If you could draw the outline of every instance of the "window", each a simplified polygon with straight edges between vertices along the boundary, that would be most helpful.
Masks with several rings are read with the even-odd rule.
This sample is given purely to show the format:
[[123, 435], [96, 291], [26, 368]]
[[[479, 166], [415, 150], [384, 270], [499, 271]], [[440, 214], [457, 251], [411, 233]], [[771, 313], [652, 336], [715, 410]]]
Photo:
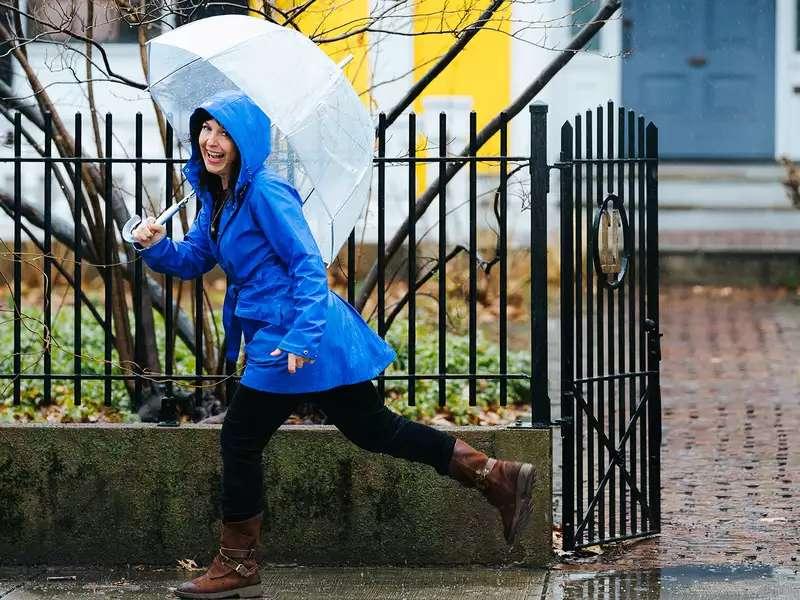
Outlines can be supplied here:
[[248, 14], [249, 7], [248, 0], [191, 0], [179, 9], [181, 13], [178, 20], [181, 24], [197, 20], [207, 17], [230, 14]]
[[[598, 4], [596, 0], [571, 0], [571, 14], [570, 16], [572, 25], [571, 30], [573, 36], [578, 33], [583, 26], [590, 21], [598, 9]], [[599, 52], [600, 48], [600, 43], [601, 29], [590, 41], [584, 48], [585, 51]]]
[[795, 25], [795, 50], [800, 52], [800, 0], [797, 0], [796, 4]]
[[161, 32], [159, 0], [144, 0], [138, 3], [129, 3], [135, 8], [129, 9], [121, 8], [122, 4], [114, 0], [93, 0], [93, 24], [88, 23], [88, 9], [86, 0], [28, 0], [28, 11], [35, 19], [28, 19], [28, 36], [44, 36], [51, 40], [68, 41], [70, 33], [85, 36], [92, 25], [93, 40], [103, 43], [138, 43], [139, 22], [144, 24], [146, 35], [148, 39], [157, 35]]

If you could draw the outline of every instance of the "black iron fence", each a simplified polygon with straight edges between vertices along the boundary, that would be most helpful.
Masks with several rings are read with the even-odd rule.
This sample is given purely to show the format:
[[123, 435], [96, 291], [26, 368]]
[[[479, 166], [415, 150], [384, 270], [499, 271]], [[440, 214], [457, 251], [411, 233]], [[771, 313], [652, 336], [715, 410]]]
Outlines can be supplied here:
[[[407, 151], [388, 156], [386, 119], [380, 116], [373, 182], [377, 225], [375, 272], [365, 274], [355, 265], [362, 236], [355, 230], [334, 268], [346, 274], [346, 297], [354, 305], [369, 296], [378, 333], [384, 337], [401, 310], [407, 321], [405, 370], [381, 375], [378, 382], [382, 390], [392, 381], [407, 381], [407, 403], [414, 405], [416, 387], [426, 380], [436, 381], [439, 405], [446, 405], [448, 380], [467, 381], [466, 403], [474, 406], [481, 382], [494, 381], [499, 385], [499, 403], [507, 403], [510, 381], [527, 383], [533, 423], [549, 426], [550, 412], [547, 397], [547, 303], [546, 202], [548, 170], [546, 159], [546, 106], [532, 105], [530, 113], [530, 156], [510, 156], [507, 121], [499, 132], [499, 154], [481, 157], [476, 150], [476, 115], [471, 113], [466, 147], [453, 149], [446, 115], [439, 114], [437, 144], [422, 149], [415, 114], [409, 115]], [[147, 272], [139, 258], [118, 239], [126, 214], [124, 191], [115, 184], [115, 176], [132, 170], [133, 212], [141, 215], [145, 200], [144, 170], [158, 169], [163, 177], [161, 205], [171, 204], [178, 196], [176, 172], [185, 159], [174, 155], [172, 131], [167, 128], [164, 156], [143, 155], [143, 118], [136, 115], [133, 156], [113, 156], [116, 132], [110, 113], [95, 136], [104, 150], [99, 157], [85, 153], [87, 131], [79, 113], [74, 118], [74, 151], [66, 154], [54, 119], [46, 114], [42, 136], [30, 135], [18, 114], [14, 116], [13, 155], [0, 158], [0, 168], [13, 169], [13, 193], [0, 195], [2, 206], [13, 222], [13, 250], [4, 252], [11, 281], [6, 281], [7, 309], [13, 319], [13, 348], [7, 348], [0, 378], [8, 383], [3, 397], [22, 403], [22, 382], [35, 382], [45, 403], [51, 401], [56, 383], [72, 382], [72, 402], [80, 406], [86, 381], [101, 381], [104, 402], [110, 405], [114, 383], [123, 381], [135, 407], [155, 384], [168, 397], [181, 385], [192, 389], [198, 404], [209, 386], [230, 388], [238, 378], [236, 364], [209, 364], [209, 338], [216, 322], [207, 318], [212, 295], [201, 277], [188, 285]], [[491, 317], [499, 361], [498, 368], [489, 372], [479, 364], [479, 329], [486, 310], [479, 297], [482, 283], [493, 277], [498, 293]], [[512, 277], [515, 296], [523, 295], [522, 315], [515, 330], [526, 329], [530, 366], [523, 370], [509, 370], [509, 282]], [[437, 331], [436, 369], [421, 373], [417, 363], [421, 297], [437, 306], [425, 319]], [[455, 372], [448, 368], [451, 307], [460, 303], [466, 308], [467, 365]], [[54, 277], [67, 284], [73, 323], [71, 345], [53, 337]], [[516, 229], [524, 221], [526, 268], [524, 273], [510, 273], [509, 214]], [[447, 213], [462, 203], [468, 212], [467, 240], [452, 240]], [[84, 350], [88, 330], [84, 319], [93, 319], [102, 331], [102, 356], [89, 356]], [[402, 173], [407, 192], [404, 212], [387, 193], [387, 181]], [[493, 236], [486, 252], [479, 245], [479, 217], [487, 204]], [[195, 367], [187, 373], [176, 370], [177, 339], [190, 348]], [[22, 271], [34, 269], [42, 287], [38, 297], [23, 289]], [[465, 280], [463, 293], [454, 294], [448, 275], [460, 259]], [[422, 230], [419, 226], [427, 199], [437, 199], [434, 224]], [[41, 207], [26, 197], [29, 178], [41, 177]], [[71, 214], [66, 221], [53, 215], [54, 197], [65, 197]], [[53, 352], [72, 354], [72, 369], [54, 369]], [[453, 177], [465, 177], [466, 191], [454, 198]], [[398, 297], [391, 284], [400, 274], [408, 291]], [[374, 273], [376, 277], [372, 295], [363, 289]], [[69, 251], [59, 259], [53, 252], [57, 244]], [[188, 309], [182, 303], [184, 290], [192, 300]], [[480, 175], [484, 165], [492, 165], [491, 175]], [[167, 222], [168, 236], [173, 234], [173, 222]]]
[[[465, 404], [476, 405], [480, 387], [495, 382], [499, 404], [506, 404], [512, 384], [523, 381], [534, 428], [552, 425], [548, 396], [547, 201], [550, 169], [559, 171], [561, 328], [561, 432], [564, 548], [642, 536], [660, 531], [660, 395], [657, 128], [643, 119], [610, 103], [566, 123], [561, 130], [561, 154], [557, 164], [547, 164], [547, 107], [530, 106], [530, 154], [518, 157], [509, 153], [509, 127], [505, 118], [499, 133], [499, 153], [478, 156], [475, 113], [469, 115], [468, 134], [462, 145], [451, 139], [446, 114], [439, 115], [431, 145], [421, 144], [416, 115], [410, 115], [403, 144], [392, 138], [383, 115], [379, 120], [372, 210], [376, 210], [375, 264], [368, 272], [355, 263], [364, 246], [363, 231], [355, 230], [331, 271], [341, 274], [342, 295], [373, 319], [379, 335], [390, 338], [405, 357], [377, 379], [382, 392], [401, 382], [409, 405], [415, 405], [420, 387], [434, 384], [439, 406], [448, 405], [448, 382], [466, 382]], [[102, 383], [102, 390], [92, 390], [110, 404], [114, 387], [120, 385], [137, 406], [144, 391], [169, 398], [180, 388], [192, 390], [196, 405], [210, 386], [227, 398], [238, 377], [237, 366], [216, 359], [221, 340], [212, 340], [215, 322], [207, 318], [218, 281], [200, 278], [187, 284], [147, 272], [134, 252], [117, 239], [128, 214], [124, 197], [115, 183], [115, 173], [132, 169], [133, 211], [143, 213], [145, 169], [161, 171], [163, 206], [181, 196], [175, 170], [184, 160], [173, 155], [172, 130], [166, 129], [165, 156], [148, 157], [143, 154], [143, 120], [136, 115], [133, 157], [112, 156], [114, 133], [111, 114], [105, 117], [102, 157], [88, 157], [82, 150], [84, 133], [80, 114], [75, 116], [73, 151], [64, 153], [62, 134], [57, 155], [55, 121], [46, 115], [41, 140], [26, 132], [19, 114], [14, 116], [13, 156], [0, 157], [0, 169], [13, 169], [13, 193], [0, 192], [0, 205], [13, 220], [13, 249], [4, 248], [4, 281], [13, 331], [0, 374], [7, 384], [0, 399], [23, 403], [22, 382], [35, 384], [43, 401], [50, 402], [56, 385], [71, 381], [74, 405], [80, 405], [85, 385]], [[72, 301], [71, 345], [53, 337], [54, 275], [64, 281]], [[83, 318], [94, 320], [102, 333], [102, 357], [87, 355]], [[489, 369], [481, 359], [481, 330], [492, 331], [497, 367]], [[42, 179], [41, 208], [23, 197], [24, 184], [38, 172]], [[56, 218], [53, 211], [54, 184], [69, 203], [69, 219]], [[509, 368], [510, 348], [519, 348], [522, 329], [527, 360], [524, 368]], [[461, 205], [466, 212], [465, 231], [455, 230], [447, 215]], [[466, 339], [466, 361], [453, 368], [451, 359], [460, 340]], [[193, 369], [176, 370], [178, 352], [188, 349]], [[40, 286], [23, 291], [23, 270], [34, 271]], [[491, 244], [481, 240], [481, 216], [490, 216]], [[522, 246], [525, 268], [515, 271], [512, 250]], [[421, 342], [425, 326], [435, 331], [435, 350]], [[54, 368], [53, 353], [69, 354], [71, 365]], [[460, 333], [452, 323], [453, 308], [464, 311]], [[494, 302], [487, 302], [487, 281], [497, 286]], [[523, 223], [524, 240], [509, 237]], [[70, 251], [58, 259], [54, 241]], [[512, 294], [517, 319], [510, 319]]]

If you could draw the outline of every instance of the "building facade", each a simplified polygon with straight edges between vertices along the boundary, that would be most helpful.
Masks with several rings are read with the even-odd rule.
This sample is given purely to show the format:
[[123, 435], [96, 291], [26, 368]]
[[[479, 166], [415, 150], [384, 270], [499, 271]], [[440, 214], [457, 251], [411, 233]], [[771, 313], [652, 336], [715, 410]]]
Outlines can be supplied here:
[[[729, 161], [771, 161], [783, 155], [800, 159], [800, 19], [800, 0], [626, 0], [623, 11], [614, 15], [587, 48], [579, 52], [535, 99], [549, 105], [549, 160], [557, 159], [559, 127], [565, 120], [610, 100], [644, 115], [660, 127], [660, 152], [666, 159]], [[603, 0], [554, 0], [546, 2], [508, 2], [501, 5], [483, 30], [410, 106], [418, 114], [418, 154], [438, 146], [438, 114], [447, 112], [450, 152], [459, 152], [468, 141], [469, 111], [476, 111], [479, 130], [520, 94], [597, 10]], [[467, 0], [421, 0], [405, 3], [388, 0], [323, 0], [308, 5], [294, 21], [306, 34], [311, 34], [336, 62], [353, 55], [344, 70], [373, 115], [390, 110], [455, 41], [455, 33], [476, 19], [490, 3]], [[98, 109], [113, 113], [119, 155], [132, 154], [135, 113], [144, 114], [144, 155], [163, 153], [148, 93], [105, 81], [94, 83]], [[82, 56], [53, 43], [34, 43], [27, 46], [32, 64], [68, 124], [74, 111], [87, 113], [86, 87], [69, 82], [84, 68]], [[108, 58], [116, 72], [143, 82], [142, 66], [134, 35], [118, 25], [101, 30]], [[529, 119], [525, 110], [510, 125], [510, 153], [519, 156], [529, 153]], [[402, 156], [409, 151], [406, 114], [394, 124], [387, 138], [387, 155]], [[407, 206], [407, 174], [390, 171], [387, 181], [388, 198]], [[163, 197], [163, 169], [145, 169], [145, 184], [156, 203]], [[481, 164], [479, 194], [490, 191], [497, 182], [497, 163]], [[417, 178], [417, 193], [433, 180], [436, 166], [420, 167]], [[226, 2], [225, 12], [262, 8], [260, 0]], [[466, 179], [458, 176], [448, 188], [449, 198], [466, 197]], [[13, 89], [22, 97], [30, 94], [21, 71], [12, 76]], [[305, 5], [299, 0], [279, 0], [275, 6], [285, 12]], [[496, 135], [480, 152], [485, 156], [497, 155], [500, 143]], [[13, 171], [6, 164], [0, 174], [5, 189], [11, 189]], [[134, 173], [118, 173], [120, 189], [129, 189]], [[33, 193], [43, 178], [39, 174], [24, 178]], [[23, 0], [23, 8], [33, 9], [40, 0]], [[85, 144], [92, 145], [86, 117]], [[287, 60], [291, 57], [261, 57], [266, 60]]]

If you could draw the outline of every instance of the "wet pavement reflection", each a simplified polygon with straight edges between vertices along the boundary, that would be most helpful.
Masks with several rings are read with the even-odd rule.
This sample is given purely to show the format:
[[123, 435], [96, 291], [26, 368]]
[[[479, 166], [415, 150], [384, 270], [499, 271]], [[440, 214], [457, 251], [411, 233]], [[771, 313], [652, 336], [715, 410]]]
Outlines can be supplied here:
[[633, 571], [552, 573], [545, 597], [550, 600], [613, 600], [698, 599], [702, 600], [749, 599], [795, 600], [800, 598], [800, 573], [796, 570], [755, 565], [737, 566], [733, 565], [703, 566], [685, 566]]

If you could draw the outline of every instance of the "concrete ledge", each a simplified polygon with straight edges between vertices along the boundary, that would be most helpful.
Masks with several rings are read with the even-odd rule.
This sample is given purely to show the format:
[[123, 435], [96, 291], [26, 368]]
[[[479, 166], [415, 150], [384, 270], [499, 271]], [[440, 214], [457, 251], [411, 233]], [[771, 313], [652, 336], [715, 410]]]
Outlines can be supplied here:
[[800, 284], [800, 250], [783, 248], [775, 249], [685, 249], [662, 247], [660, 251], [661, 282], [669, 284], [762, 286], [766, 285], [793, 286]]
[[[219, 521], [219, 426], [184, 426], [172, 429], [146, 425], [0, 425], [0, 564], [154, 564], [172, 564], [184, 557], [206, 564], [216, 549]], [[467, 490], [428, 467], [362, 451], [344, 438], [334, 427], [281, 427], [264, 453], [265, 519], [262, 544], [265, 560], [278, 563], [321, 564], [454, 564], [519, 562], [530, 565], [546, 565], [551, 559], [551, 434], [550, 430], [469, 428], [454, 428], [449, 431], [491, 455], [533, 462], [539, 478], [531, 524], [519, 547], [510, 552], [504, 543], [497, 513], [475, 490]]]

